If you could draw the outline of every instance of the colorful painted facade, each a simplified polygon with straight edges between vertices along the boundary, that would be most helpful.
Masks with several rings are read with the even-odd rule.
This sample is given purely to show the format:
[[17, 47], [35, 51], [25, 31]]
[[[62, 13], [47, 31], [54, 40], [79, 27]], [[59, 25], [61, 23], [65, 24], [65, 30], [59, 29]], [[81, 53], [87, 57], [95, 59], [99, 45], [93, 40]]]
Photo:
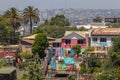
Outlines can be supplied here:
[[[71, 48], [76, 45], [80, 45], [82, 49], [83, 48], [86, 48], [87, 44], [87, 32], [74, 31], [76, 32], [71, 31], [70, 33], [70, 30], [68, 35], [68, 32], [66, 32], [64, 37], [62, 38], [61, 45], [62, 48]], [[84, 34], [83, 35], [83, 33], [84, 33]], [[86, 33], [86, 34], [85, 35], [85, 33]]]

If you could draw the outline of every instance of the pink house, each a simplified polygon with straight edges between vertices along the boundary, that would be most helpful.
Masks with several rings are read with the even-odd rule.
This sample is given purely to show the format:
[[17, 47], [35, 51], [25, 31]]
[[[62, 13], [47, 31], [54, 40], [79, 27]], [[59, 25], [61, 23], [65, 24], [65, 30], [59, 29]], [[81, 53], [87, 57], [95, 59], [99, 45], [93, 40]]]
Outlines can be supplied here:
[[82, 49], [83, 48], [86, 48], [87, 44], [87, 40], [86, 36], [87, 32], [83, 31], [85, 32], [80, 31], [82, 32], [78, 31], [73, 31], [75, 32], [71, 31], [68, 31], [64, 34], [66, 35], [62, 38], [61, 47], [64, 48], [72, 48], [72, 46], [76, 45], [80, 45]]

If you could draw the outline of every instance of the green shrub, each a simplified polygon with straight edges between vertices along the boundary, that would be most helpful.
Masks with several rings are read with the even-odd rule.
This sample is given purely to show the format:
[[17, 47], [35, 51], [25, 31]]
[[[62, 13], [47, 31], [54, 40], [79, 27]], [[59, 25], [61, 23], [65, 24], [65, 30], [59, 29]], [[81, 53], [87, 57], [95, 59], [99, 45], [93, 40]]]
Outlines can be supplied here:
[[2, 66], [6, 66], [6, 62], [2, 60], [0, 60], [0, 69]]
[[95, 47], [88, 46], [86, 49], [86, 51], [94, 51], [95, 49]]
[[26, 62], [20, 62], [22, 63], [18, 63], [18, 68], [21, 70], [25, 70], [25, 69], [28, 65], [28, 63]]
[[23, 52], [19, 53], [19, 55], [21, 58], [28, 59], [32, 58], [32, 54], [28, 52]]

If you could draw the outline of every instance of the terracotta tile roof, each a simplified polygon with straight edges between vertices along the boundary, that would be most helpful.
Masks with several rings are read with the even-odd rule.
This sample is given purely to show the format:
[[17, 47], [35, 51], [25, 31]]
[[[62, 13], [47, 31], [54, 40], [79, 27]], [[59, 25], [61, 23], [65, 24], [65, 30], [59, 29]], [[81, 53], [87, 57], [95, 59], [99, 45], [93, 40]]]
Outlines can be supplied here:
[[92, 35], [120, 35], [120, 28], [97, 28], [95, 29], [92, 30]]

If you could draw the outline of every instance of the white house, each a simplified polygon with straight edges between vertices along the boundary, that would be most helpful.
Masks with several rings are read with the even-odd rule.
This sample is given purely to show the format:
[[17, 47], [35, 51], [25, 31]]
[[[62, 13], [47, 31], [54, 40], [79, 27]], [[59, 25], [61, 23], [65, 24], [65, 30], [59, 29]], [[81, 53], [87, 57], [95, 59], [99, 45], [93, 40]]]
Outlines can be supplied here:
[[106, 26], [104, 22], [99, 23], [101, 22], [93, 22], [91, 23], [90, 23], [86, 25], [78, 25], [75, 27], [79, 28], [83, 27], [87, 29], [96, 28], [107, 28], [109, 26]]
[[108, 47], [112, 46], [112, 42], [114, 38], [120, 35], [120, 28], [95, 28], [97, 29], [93, 29], [91, 32], [91, 46], [100, 47]]

